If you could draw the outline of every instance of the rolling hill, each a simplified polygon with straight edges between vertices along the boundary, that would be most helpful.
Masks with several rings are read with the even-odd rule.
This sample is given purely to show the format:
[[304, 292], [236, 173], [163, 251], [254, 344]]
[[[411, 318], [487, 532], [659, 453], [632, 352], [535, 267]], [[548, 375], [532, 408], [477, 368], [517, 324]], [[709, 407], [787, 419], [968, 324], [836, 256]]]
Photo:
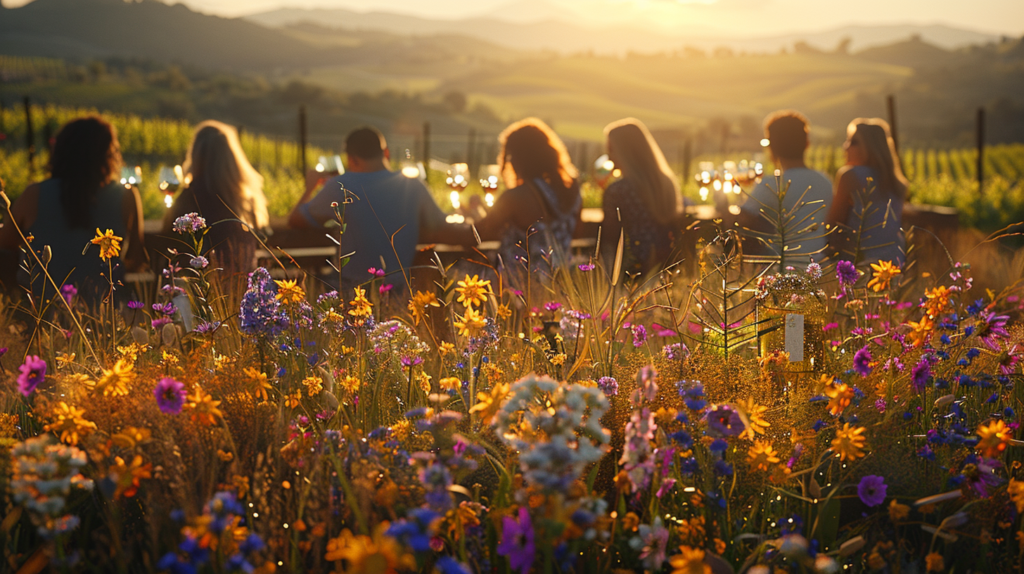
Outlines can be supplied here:
[[[389, 33], [411, 35], [458, 34], [517, 50], [551, 50], [564, 54], [592, 51], [602, 54], [624, 54], [631, 51], [645, 53], [675, 51], [688, 45], [709, 51], [723, 46], [736, 51], [773, 53], [790, 48], [800, 40], [820, 49], [832, 50], [843, 38], [850, 38], [850, 49], [857, 50], [893, 43], [916, 35], [931, 44], [948, 49], [997, 41], [999, 36], [940, 25], [868, 26], [847, 26], [820, 32], [778, 35], [751, 38], [705, 29], [684, 29], [669, 33], [628, 23], [614, 27], [585, 25], [556, 10], [546, 11], [514, 3], [485, 16], [460, 19], [426, 18], [378, 10], [363, 12], [344, 9], [309, 9], [287, 8], [250, 15], [245, 18], [268, 27], [279, 27], [308, 22], [345, 31], [384, 31]], [[516, 13], [531, 14], [530, 19], [514, 18]]]
[[146, 58], [212, 68], [243, 70], [266, 70], [278, 67], [327, 63], [332, 55], [285, 34], [245, 20], [220, 18], [197, 13], [180, 4], [172, 6], [153, 0], [127, 3], [122, 0], [37, 0], [22, 7], [0, 11], [0, 53], [12, 55], [43, 56], [83, 60], [116, 56]]

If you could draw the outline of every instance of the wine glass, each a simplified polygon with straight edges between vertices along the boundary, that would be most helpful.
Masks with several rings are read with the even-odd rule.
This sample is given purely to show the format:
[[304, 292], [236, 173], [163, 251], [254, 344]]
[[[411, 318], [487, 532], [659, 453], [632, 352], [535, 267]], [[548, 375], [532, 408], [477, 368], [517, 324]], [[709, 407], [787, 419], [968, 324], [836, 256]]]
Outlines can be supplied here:
[[180, 166], [171, 167], [163, 166], [159, 172], [159, 178], [160, 182], [158, 185], [159, 189], [164, 192], [165, 196], [164, 201], [166, 207], [169, 208], [173, 205], [173, 196], [180, 186], [180, 179], [178, 175], [181, 169]]
[[493, 207], [495, 197], [494, 195], [497, 190], [499, 183], [500, 166], [496, 164], [490, 164], [488, 165], [482, 165], [479, 169], [479, 180], [481, 187], [485, 193], [485, 202], [488, 207]]

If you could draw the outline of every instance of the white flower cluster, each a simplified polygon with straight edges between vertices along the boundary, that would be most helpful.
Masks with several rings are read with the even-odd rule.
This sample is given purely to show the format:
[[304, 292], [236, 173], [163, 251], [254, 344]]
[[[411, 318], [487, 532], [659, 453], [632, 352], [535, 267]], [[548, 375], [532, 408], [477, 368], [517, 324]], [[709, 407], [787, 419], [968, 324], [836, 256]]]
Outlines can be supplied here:
[[496, 416], [497, 429], [505, 441], [519, 452], [520, 467], [528, 483], [546, 489], [564, 491], [580, 476], [587, 465], [600, 459], [608, 449], [611, 434], [601, 426], [600, 419], [609, 407], [608, 400], [599, 389], [575, 385], [562, 384], [550, 378], [530, 375], [513, 384], [508, 398]]
[[64, 513], [72, 486], [88, 490], [93, 489], [93, 482], [81, 475], [80, 470], [87, 462], [86, 454], [76, 447], [53, 443], [53, 437], [49, 434], [28, 439], [13, 448], [14, 468], [11, 483], [14, 502], [25, 508], [42, 537], [49, 539], [74, 529], [80, 521], [76, 516]]

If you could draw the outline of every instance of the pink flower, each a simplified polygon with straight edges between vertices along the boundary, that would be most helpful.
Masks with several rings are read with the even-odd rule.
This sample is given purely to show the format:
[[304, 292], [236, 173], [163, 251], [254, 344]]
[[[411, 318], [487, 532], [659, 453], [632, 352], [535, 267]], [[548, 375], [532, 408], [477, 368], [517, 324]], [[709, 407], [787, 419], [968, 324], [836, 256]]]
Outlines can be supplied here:
[[26, 398], [45, 380], [47, 368], [46, 362], [39, 357], [34, 355], [26, 356], [24, 364], [19, 367], [21, 373], [17, 379], [19, 390]]

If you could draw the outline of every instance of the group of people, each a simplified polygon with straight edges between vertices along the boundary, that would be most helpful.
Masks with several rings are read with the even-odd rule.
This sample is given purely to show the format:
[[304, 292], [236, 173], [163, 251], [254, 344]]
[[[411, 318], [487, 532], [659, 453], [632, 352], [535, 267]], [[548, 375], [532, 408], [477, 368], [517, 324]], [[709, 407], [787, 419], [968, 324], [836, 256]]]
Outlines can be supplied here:
[[[417, 243], [477, 244], [477, 240], [500, 242], [495, 265], [508, 274], [535, 271], [539, 265], [566, 265], [582, 206], [579, 176], [562, 141], [546, 123], [532, 117], [512, 124], [500, 134], [499, 166], [507, 189], [489, 209], [473, 200], [463, 210], [469, 222], [451, 224], [421, 181], [391, 170], [389, 149], [381, 132], [369, 126], [352, 131], [345, 140], [346, 171], [339, 175], [309, 174], [304, 195], [287, 218], [290, 227], [325, 227], [344, 216], [341, 252], [351, 255], [340, 280], [349, 287], [373, 278], [371, 268], [401, 275], [400, 287], [408, 284]], [[97, 116], [70, 121], [57, 135], [50, 158], [50, 178], [27, 188], [10, 209], [16, 224], [0, 227], [0, 250], [8, 254], [1, 278], [9, 289], [16, 281], [42, 299], [52, 286], [75, 285], [80, 293], [103, 293], [116, 273], [146, 267], [147, 257], [143, 244], [142, 203], [137, 189], [118, 183], [121, 156], [115, 128]], [[737, 221], [741, 227], [770, 236], [772, 224], [783, 215], [797, 228], [785, 254], [821, 260], [833, 256], [902, 262], [904, 249], [900, 220], [907, 187], [886, 122], [872, 118], [851, 121], [844, 146], [847, 162], [836, 175], [835, 190], [827, 177], [806, 167], [809, 124], [802, 115], [787, 110], [770, 115], [764, 126], [773, 161], [782, 171], [778, 180], [768, 176], [751, 191]], [[230, 273], [242, 274], [254, 268], [258, 241], [254, 232], [269, 226], [263, 179], [247, 160], [234, 127], [211, 120], [197, 126], [184, 163], [184, 188], [164, 218], [164, 234], [171, 235], [174, 220], [196, 211], [212, 225], [204, 241], [212, 264]], [[668, 262], [681, 231], [679, 184], [655, 139], [640, 121], [630, 118], [610, 124], [605, 130], [609, 158], [622, 175], [604, 191], [602, 243], [610, 257], [622, 242], [624, 270], [640, 273]], [[101, 265], [91, 241], [98, 227], [124, 239], [126, 247], [116, 265]], [[27, 247], [40, 252], [47, 245], [45, 266], [53, 284], [33, 265], [20, 264], [9, 255]], [[824, 233], [834, 225], [859, 232]], [[783, 247], [763, 240], [765, 247], [778, 253]], [[783, 190], [782, 211], [772, 216]]]

